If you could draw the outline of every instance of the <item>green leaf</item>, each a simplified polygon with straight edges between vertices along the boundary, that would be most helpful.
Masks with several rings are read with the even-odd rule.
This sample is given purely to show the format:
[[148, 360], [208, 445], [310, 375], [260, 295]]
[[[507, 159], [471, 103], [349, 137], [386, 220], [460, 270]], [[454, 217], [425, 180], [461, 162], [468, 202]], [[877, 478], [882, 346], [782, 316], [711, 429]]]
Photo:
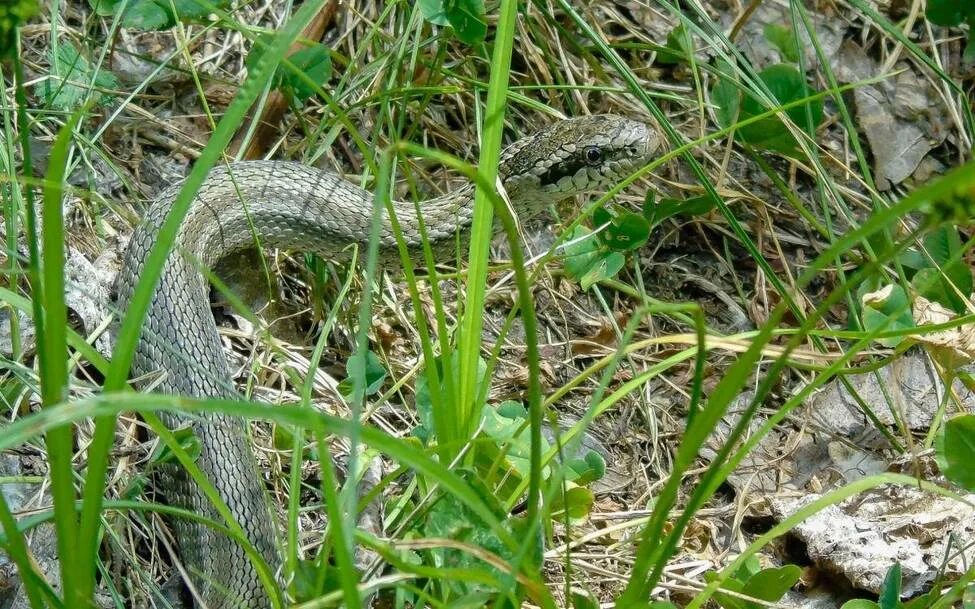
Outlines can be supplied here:
[[842, 605], [841, 609], [879, 609], [879, 605], [875, 602], [867, 599], [853, 599], [846, 602]]
[[[319, 560], [299, 559], [294, 574], [294, 579], [296, 594], [295, 600], [299, 602], [305, 602], [318, 599], [329, 592], [340, 589], [339, 575], [336, 569], [326, 561], [323, 565]], [[325, 576], [321, 576], [321, 569], [325, 569]]]
[[[741, 139], [759, 148], [780, 152], [787, 155], [797, 156], [802, 152], [795, 138], [785, 125], [776, 115], [742, 128], [736, 133]], [[789, 103], [810, 95], [814, 92], [807, 85], [804, 78], [794, 66], [783, 64], [768, 67], [758, 75], [770, 91], [773, 100], [780, 104]], [[786, 115], [803, 131], [812, 137], [815, 137], [815, 129], [822, 120], [823, 114], [823, 101], [819, 99], [786, 111]], [[753, 96], [749, 95], [744, 98], [741, 107], [741, 119], [750, 118], [766, 111], [766, 107]], [[807, 118], [807, 108], [811, 117], [811, 126]]]
[[[185, 22], [195, 22], [199, 23], [206, 22], [212, 13], [214, 8], [222, 8], [228, 5], [227, 0], [214, 0], [205, 2], [201, 0], [172, 0], [176, 10], [176, 19]], [[169, 0], [154, 0], [163, 7], [169, 7]]]
[[[975, 35], [969, 34], [969, 39], [963, 52], [962, 59], [963, 63], [967, 66], [975, 64]], [[975, 19], [969, 19], [969, 32], [975, 31]]]
[[[767, 108], [752, 93], [742, 94], [730, 77], [720, 78], [712, 91], [712, 99], [717, 106], [716, 117], [723, 128], [766, 112]], [[771, 116], [743, 127], [735, 132], [736, 139], [756, 147], [781, 153], [790, 156], [800, 156], [801, 149], [793, 135], [778, 116]], [[814, 91], [807, 85], [803, 76], [795, 67], [789, 64], [778, 64], [761, 71], [758, 76], [768, 90], [775, 105], [783, 105], [812, 95]], [[813, 137], [817, 126], [823, 119], [823, 103], [821, 99], [816, 99], [785, 111], [786, 116], [802, 131]]]
[[737, 80], [736, 72], [731, 65], [722, 60], [716, 60], [715, 65], [715, 71], [719, 76], [716, 80], [716, 84], [712, 89], [711, 100], [715, 107], [715, 116], [719, 125], [725, 129], [738, 121], [741, 103], [741, 92], [736, 84]]
[[580, 279], [580, 284], [583, 290], [587, 290], [600, 281], [616, 276], [625, 264], [625, 257], [620, 252], [605, 252], [596, 258], [595, 263]]
[[[200, 440], [196, 435], [192, 427], [182, 427], [173, 431], [173, 435], [181, 449], [195, 462], [199, 457], [201, 453], [201, 444]], [[179, 461], [171, 449], [164, 442], [159, 442], [150, 456], [149, 461], [150, 465], [167, 464], [179, 464]]]
[[[744, 586], [743, 582], [732, 578], [724, 581], [721, 586], [721, 590], [714, 592], [714, 600], [724, 609], [748, 609], [747, 605], [745, 600], [725, 593], [725, 591], [737, 593], [741, 593]], [[709, 582], [716, 580], [717, 574], [712, 572], [705, 572], [705, 580]]]
[[93, 89], [119, 89], [119, 82], [111, 72], [103, 70], [94, 71], [85, 57], [81, 55], [76, 47], [70, 43], [64, 43], [58, 46], [56, 53], [51, 56], [51, 77], [40, 84], [40, 90], [49, 105], [62, 109], [72, 109], [83, 105], [90, 91], [94, 99], [101, 103], [107, 102], [111, 97]]
[[649, 214], [649, 220], [652, 226], [656, 227], [669, 218], [677, 216], [695, 216], [707, 214], [716, 207], [716, 202], [712, 196], [706, 195], [684, 199], [665, 198], [651, 208], [645, 211], [645, 215]]
[[328, 47], [320, 43], [315, 43], [292, 54], [287, 60], [295, 67], [287, 66], [279, 66], [280, 80], [278, 86], [284, 89], [292, 91], [296, 99], [303, 101], [308, 99], [317, 94], [317, 89], [311, 85], [295, 71], [295, 69], [305, 74], [310, 80], [319, 85], [323, 85], [330, 79], [332, 71], [331, 56]]
[[607, 209], [602, 207], [598, 207], [593, 212], [593, 216], [592, 221], [594, 226], [598, 229], [608, 225], [613, 222], [614, 214]]
[[[426, 374], [422, 372], [417, 378], [415, 404], [421, 424], [419, 428], [414, 428], [414, 434], [426, 441], [435, 430], [433, 416], [433, 405]], [[487, 366], [485, 361], [479, 357], [477, 364], [476, 376], [477, 380], [477, 390], [478, 396], [484, 387], [484, 383], [491, 380], [486, 378]], [[442, 393], [446, 390], [443, 383], [444, 377], [444, 355], [442, 354], [434, 359], [441, 384], [440, 388]], [[451, 358], [451, 369], [457, 371], [459, 364], [458, 353], [453, 351], [447, 356]]]
[[598, 452], [589, 450], [583, 458], [570, 459], [567, 463], [567, 467], [566, 478], [576, 484], [582, 486], [600, 479], [605, 475], [606, 469], [606, 463], [604, 458]]
[[946, 26], [957, 26], [967, 20], [970, 24], [975, 18], [975, 4], [969, 0], [928, 0], [927, 7], [926, 16], [928, 20], [937, 25]]
[[966, 414], [951, 418], [946, 423], [943, 430], [936, 440], [936, 457], [942, 473], [953, 483], [969, 491], [975, 491], [975, 469], [971, 465], [975, 460], [975, 415]]
[[[480, 547], [500, 557], [506, 562], [514, 560], [512, 552], [479, 517], [451, 495], [444, 495], [437, 500], [429, 510], [418, 532], [421, 536], [445, 538]], [[502, 579], [502, 573], [469, 553], [451, 548], [440, 548], [429, 551], [432, 561], [438, 568], [460, 568], [491, 572], [498, 579]], [[482, 483], [479, 478], [468, 470], [460, 470], [472, 490], [478, 493], [500, 516], [502, 511], [495, 494]], [[443, 584], [450, 587], [458, 596], [495, 592], [476, 580], [467, 581], [445, 578]], [[511, 531], [514, 520], [510, 519], [504, 522], [505, 528]]]
[[613, 218], [605, 229], [598, 233], [598, 237], [605, 246], [613, 251], [624, 252], [640, 248], [648, 241], [651, 230], [651, 224], [640, 214], [629, 212], [624, 212]]
[[154, 0], [89, 0], [89, 3], [98, 15], [106, 17], [115, 17], [120, 19], [120, 23], [123, 27], [148, 31], [153, 31], [167, 29], [173, 26], [179, 21], [190, 23], [207, 23], [214, 8], [225, 8], [228, 4], [228, 0]]
[[417, 5], [423, 17], [428, 21], [436, 25], [444, 26], [449, 25], [445, 5], [445, 0], [418, 0]]
[[[925, 298], [936, 301], [958, 313], [964, 313], [967, 309], [967, 298], [972, 294], [973, 286], [972, 271], [962, 258], [950, 265], [946, 264], [948, 260], [960, 253], [962, 248], [962, 243], [956, 228], [950, 225], [943, 225], [929, 232], [924, 238], [924, 248], [934, 265], [925, 256], [926, 265], [913, 277], [912, 284]], [[927, 288], [923, 290], [919, 289], [928, 284]], [[961, 297], [955, 290], [961, 291]]]
[[744, 584], [747, 581], [762, 570], [761, 563], [758, 556], [752, 555], [745, 560], [736, 572], [733, 577], [737, 580]]
[[131, 0], [127, 3], [122, 0], [89, 0], [89, 4], [99, 16], [119, 18], [121, 27], [150, 31], [166, 29], [175, 25], [176, 19], [168, 4], [162, 4], [154, 0]]
[[565, 248], [564, 268], [569, 277], [578, 281], [583, 289], [587, 290], [599, 281], [613, 277], [622, 269], [625, 263], [625, 257], [620, 252], [613, 252], [599, 245], [598, 240], [584, 238], [592, 232], [581, 226], [575, 229], [570, 237], [572, 243]]
[[492, 405], [485, 405], [482, 410], [482, 427], [484, 434], [495, 441], [494, 445], [499, 451], [490, 450], [486, 447], [487, 451], [494, 454], [504, 449], [507, 461], [522, 477], [530, 473], [530, 443], [527, 432], [528, 428], [522, 426], [524, 420], [501, 417]]
[[487, 30], [483, 0], [447, 0], [445, 3], [446, 17], [459, 39], [468, 44], [476, 44], [484, 41]]
[[347, 377], [340, 382], [338, 387], [341, 394], [348, 399], [354, 400], [361, 399], [363, 396], [353, 396], [356, 380], [361, 381], [359, 387], [364, 389], [364, 395], [371, 395], [379, 391], [386, 377], [386, 371], [378, 357], [372, 351], [365, 351], [365, 359], [363, 363], [363, 356], [359, 353], [354, 354], [347, 362]]
[[[871, 296], [869, 301], [863, 302], [864, 297], [868, 291], [868, 287], [866, 283], [858, 291], [858, 296], [863, 304], [862, 319], [864, 330], [869, 331], [880, 328], [887, 330], [895, 330], [916, 327], [908, 302], [906, 293], [900, 285], [892, 285], [881, 291], [874, 292]], [[894, 347], [902, 341], [903, 337], [877, 339], [882, 344], [888, 347]]]
[[590, 592], [573, 589], [570, 595], [572, 609], [599, 609], [600, 606], [598, 600]]
[[561, 521], [567, 517], [574, 522], [584, 519], [590, 514], [594, 500], [594, 493], [586, 487], [570, 485], [564, 493], [559, 493], [549, 507], [551, 519]]
[[888, 571], [882, 584], [879, 596], [878, 603], [880, 609], [897, 609], [900, 603], [901, 583], [901, 567], [898, 561], [892, 566]]
[[910, 277], [919, 270], [933, 267], [928, 258], [917, 248], [911, 247], [897, 255], [897, 260], [908, 272], [908, 277]]
[[686, 35], [687, 31], [683, 23], [681, 23], [669, 32], [667, 38], [665, 46], [657, 49], [655, 63], [666, 64], [664, 65], [676, 64], [687, 60], [693, 52], [693, 48], [690, 38]]
[[798, 41], [792, 28], [781, 24], [769, 23], [764, 26], [763, 31], [764, 36], [768, 42], [776, 47], [784, 60], [795, 63], [799, 61], [799, 55], [800, 51]]
[[521, 402], [511, 400], [507, 400], [498, 405], [496, 411], [499, 416], [509, 419], [516, 420], [524, 420], [528, 418], [528, 411]]
[[[777, 602], [797, 583], [801, 575], [801, 569], [795, 565], [785, 565], [777, 568], [773, 567], [764, 569], [750, 577], [743, 588], [743, 593], [751, 597], [770, 602]], [[761, 605], [754, 603], [748, 603], [749, 607], [756, 609], [760, 609]]]

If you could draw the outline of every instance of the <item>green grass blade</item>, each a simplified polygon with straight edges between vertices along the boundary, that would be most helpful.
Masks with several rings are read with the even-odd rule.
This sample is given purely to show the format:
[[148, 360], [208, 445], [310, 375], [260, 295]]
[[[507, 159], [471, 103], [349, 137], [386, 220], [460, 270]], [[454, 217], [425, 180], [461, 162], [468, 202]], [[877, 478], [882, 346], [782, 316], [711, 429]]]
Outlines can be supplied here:
[[[705, 411], [708, 416], [696, 419], [697, 425], [688, 428], [678, 450], [674, 471], [661, 494], [650, 522], [644, 529], [632, 575], [623, 594], [617, 602], [620, 607], [644, 597], [660, 576], [666, 558], [676, 545], [683, 528], [676, 524], [666, 537], [662, 532], [672, 503], [663, 501], [664, 497], [675, 498], [679, 476], [675, 475], [691, 462], [711, 429], [747, 381], [764, 345], [768, 342], [786, 311], [783, 303], [776, 308], [750, 348], [733, 364], [711, 394]], [[885, 229], [891, 222], [912, 212], [937, 209], [954, 201], [956, 195], [975, 185], [974, 161], [949, 173], [941, 179], [915, 191], [894, 205], [873, 216], [859, 228], [844, 235], [818, 257], [796, 282], [800, 287], [806, 285], [840, 255], [862, 240]], [[849, 285], [834, 291], [804, 323], [787, 345], [787, 353], [799, 345], [808, 330], [829, 306], [842, 298]], [[685, 525], [695, 505], [701, 505], [720, 480], [714, 477], [707, 477], [701, 481], [681, 521]], [[769, 391], [778, 373], [785, 364], [783, 357], [776, 361], [757, 390], [749, 408], [754, 410]], [[743, 422], [735, 432], [742, 434], [748, 416], [742, 416]], [[862, 277], [870, 272], [868, 264], [856, 274]], [[720, 455], [716, 460], [716, 473], [723, 464]], [[735, 437], [729, 437], [728, 446], [734, 443]]]
[[488, 252], [493, 230], [494, 207], [492, 201], [500, 158], [510, 66], [518, 3], [514, 0], [502, 0], [498, 9], [491, 68], [481, 141], [478, 170], [481, 180], [476, 187], [473, 218], [471, 226], [465, 303], [458, 335], [459, 382], [455, 406], [459, 411], [459, 419], [464, 428], [462, 438], [442, 438], [449, 443], [458, 440], [464, 441], [471, 436], [479, 414], [476, 398], [478, 390], [478, 363], [480, 354], [487, 272]]
[[[34, 322], [44, 326], [43, 340], [38, 346], [42, 402], [45, 408], [57, 408], [68, 396], [67, 308], [65, 302], [65, 242], [62, 197], [73, 130], [88, 109], [82, 108], [75, 112], [60, 130], [53, 147], [43, 189], [43, 212], [42, 227], [43, 261], [42, 269], [43, 287], [41, 293], [44, 317]], [[83, 595], [84, 587], [77, 579], [85, 579], [75, 568], [79, 553], [78, 538], [78, 519], [73, 507], [75, 492], [73, 484], [73, 431], [70, 426], [48, 432], [45, 438], [50, 474], [61, 579], [66, 601], [76, 606], [85, 606], [88, 598]]]
[[[179, 412], [187, 414], [220, 413], [242, 418], [267, 420], [283, 424], [303, 427], [320, 433], [350, 436], [355, 423], [346, 419], [302, 408], [298, 405], [279, 405], [270, 410], [265, 403], [222, 399], [199, 399], [170, 395], [115, 392], [71, 402], [71, 408], [58, 412], [43, 410], [21, 418], [0, 430], [0, 452], [11, 449], [50, 429], [71, 424], [87, 418], [109, 416], [128, 411], [143, 413], [166, 412]], [[484, 521], [508, 548], [517, 549], [518, 543], [504, 528], [494, 512], [474, 490], [458, 475], [449, 470], [447, 466], [416, 450], [415, 444], [391, 436], [377, 429], [360, 426], [362, 442], [434, 481], [445, 491], [452, 494]]]

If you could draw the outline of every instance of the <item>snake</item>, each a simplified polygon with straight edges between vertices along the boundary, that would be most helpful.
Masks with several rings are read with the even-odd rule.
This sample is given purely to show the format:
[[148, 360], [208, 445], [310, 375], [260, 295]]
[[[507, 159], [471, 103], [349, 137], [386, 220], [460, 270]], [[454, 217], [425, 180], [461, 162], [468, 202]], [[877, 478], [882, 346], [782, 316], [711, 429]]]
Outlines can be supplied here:
[[[209, 302], [209, 284], [204, 272], [228, 254], [256, 246], [310, 252], [328, 259], [340, 258], [351, 244], [367, 245], [373, 220], [373, 194], [335, 173], [292, 161], [236, 161], [214, 168], [201, 185], [183, 219], [147, 309], [131, 366], [130, 378], [152, 391], [201, 398], [239, 398]], [[519, 222], [531, 218], [553, 204], [578, 194], [604, 191], [648, 164], [660, 141], [653, 128], [643, 122], [612, 115], [594, 115], [557, 120], [504, 148], [498, 160], [498, 179]], [[161, 417], [170, 430], [191, 429], [200, 444], [195, 463], [211, 483], [258, 553], [272, 566], [280, 563], [275, 521], [242, 418], [218, 413], [193, 416], [174, 412]], [[194, 519], [175, 517], [171, 524], [197, 607], [263, 609], [272, 606], [257, 571], [242, 546], [227, 535]], [[469, 183], [446, 194], [420, 202], [394, 201], [392, 207], [406, 245], [413, 252], [422, 252], [423, 243], [456, 245], [456, 237], [468, 234], [474, 215], [474, 185]], [[120, 309], [126, 311], [154, 243], [182, 185], [178, 182], [162, 191], [150, 205], [131, 237], [122, 260], [115, 288]], [[159, 468], [157, 485], [167, 503], [221, 522], [215, 509], [185, 469], [170, 463]], [[379, 251], [397, 254], [397, 238], [387, 214], [383, 214], [379, 231]]]

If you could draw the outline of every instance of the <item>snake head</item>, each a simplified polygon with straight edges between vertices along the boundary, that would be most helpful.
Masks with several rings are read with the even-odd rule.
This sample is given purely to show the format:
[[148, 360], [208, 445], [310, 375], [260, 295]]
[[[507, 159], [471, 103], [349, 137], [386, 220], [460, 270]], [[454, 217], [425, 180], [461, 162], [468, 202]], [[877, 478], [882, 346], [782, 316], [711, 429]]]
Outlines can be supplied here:
[[594, 115], [558, 121], [531, 136], [513, 144], [503, 153], [501, 166], [508, 170], [505, 183], [510, 195], [516, 194], [521, 198], [535, 197], [537, 204], [560, 200], [581, 193], [606, 190], [648, 163], [659, 147], [661, 141], [655, 131], [643, 123], [612, 115]]

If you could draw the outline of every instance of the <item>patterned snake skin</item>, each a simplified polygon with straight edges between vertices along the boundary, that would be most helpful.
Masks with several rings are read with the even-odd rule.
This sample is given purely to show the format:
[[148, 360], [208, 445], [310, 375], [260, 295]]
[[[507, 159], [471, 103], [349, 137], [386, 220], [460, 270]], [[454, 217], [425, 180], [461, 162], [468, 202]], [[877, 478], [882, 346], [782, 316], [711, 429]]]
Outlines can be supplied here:
[[[209, 268], [225, 254], [254, 245], [255, 234], [262, 246], [304, 250], [333, 258], [351, 243], [365, 244], [370, 230], [373, 196], [334, 174], [290, 162], [239, 162], [213, 171], [205, 181], [185, 219], [152, 299], [132, 366], [132, 376], [153, 379], [155, 391], [193, 396], [237, 397], [209, 303], [207, 284], [197, 265]], [[517, 215], [523, 220], [551, 203], [584, 192], [604, 190], [649, 162], [659, 143], [656, 133], [644, 124], [617, 117], [605, 115], [562, 120], [508, 147], [501, 156], [500, 177]], [[256, 548], [274, 569], [279, 563], [274, 522], [241, 419], [212, 414], [204, 419], [169, 415], [164, 422], [173, 429], [191, 425], [202, 445], [198, 462]], [[208, 609], [270, 607], [270, 602], [242, 548], [230, 538], [199, 524], [178, 519], [173, 522], [183, 560], [202, 601]], [[119, 306], [125, 311], [159, 230], [181, 185], [175, 184], [156, 200], [131, 239], [118, 280]], [[451, 240], [468, 229], [473, 215], [473, 187], [469, 186], [419, 205], [430, 242]], [[168, 502], [220, 521], [219, 516], [185, 472], [174, 465], [165, 467], [159, 482]], [[414, 203], [396, 202], [395, 209], [407, 242], [414, 248], [422, 247]], [[396, 243], [387, 218], [381, 230], [381, 249], [395, 252]]]

